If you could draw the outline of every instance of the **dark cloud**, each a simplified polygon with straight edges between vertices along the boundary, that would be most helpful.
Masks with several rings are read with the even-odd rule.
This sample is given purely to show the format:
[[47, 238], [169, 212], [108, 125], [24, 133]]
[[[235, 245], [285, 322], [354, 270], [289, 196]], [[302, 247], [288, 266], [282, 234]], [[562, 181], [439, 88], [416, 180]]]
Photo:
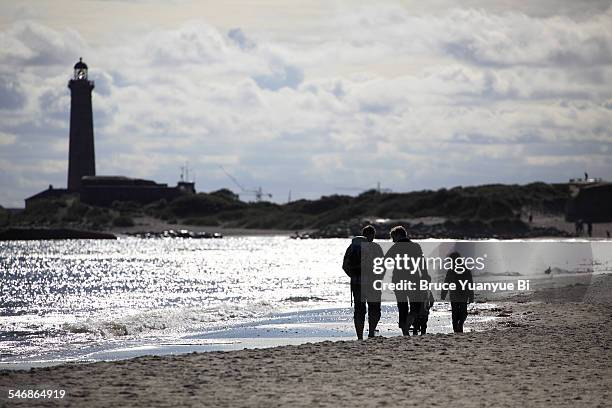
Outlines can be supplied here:
[[89, 79], [94, 81], [96, 93], [106, 96], [110, 96], [113, 86], [113, 77], [105, 72], [96, 70], [89, 77]]
[[472, 145], [500, 145], [521, 144], [519, 145], [528, 144], [541, 143], [546, 142], [542, 136], [535, 134], [525, 134], [507, 137], [502, 137], [478, 133], [470, 133], [468, 134], [454, 134], [447, 142], [454, 143]]
[[69, 117], [70, 100], [65, 89], [49, 89], [41, 94], [39, 98], [39, 105], [44, 117], [51, 119], [54, 119], [63, 123], [67, 121]]
[[593, 157], [600, 156], [609, 156], [612, 151], [612, 141], [591, 140], [585, 139], [579, 144], [571, 142], [565, 142], [561, 141], [554, 143], [539, 143], [529, 147], [527, 154], [537, 156], [555, 156], [564, 157], [572, 156], [576, 157], [583, 156], [589, 156]]
[[255, 42], [248, 38], [240, 28], [235, 28], [228, 31], [228, 37], [242, 49], [247, 50], [255, 48], [256, 45]]
[[253, 78], [259, 87], [275, 91], [285, 87], [296, 88], [301, 84], [304, 79], [304, 72], [298, 67], [289, 65], [275, 66], [272, 73], [264, 75], [255, 75]]
[[602, 15], [591, 15], [587, 21], [577, 21], [569, 17], [551, 17], [543, 19], [528, 17], [519, 13], [510, 13], [503, 16], [489, 14], [483, 11], [460, 11], [450, 19], [469, 18], [476, 25], [469, 27], [462, 25], [449, 26], [448, 38], [441, 37], [440, 45], [443, 52], [456, 59], [480, 66], [496, 68], [523, 65], [542, 66], [551, 65], [569, 67], [590, 67], [598, 65], [607, 65], [612, 63], [612, 44], [609, 39], [612, 34], [612, 7]]
[[14, 110], [23, 108], [26, 101], [26, 96], [24, 91], [20, 84], [14, 79], [8, 78], [4, 76], [0, 76], [0, 109]]
[[365, 113], [380, 114], [387, 114], [391, 112], [392, 110], [392, 106], [384, 104], [370, 103], [362, 103], [360, 109], [361, 111]]

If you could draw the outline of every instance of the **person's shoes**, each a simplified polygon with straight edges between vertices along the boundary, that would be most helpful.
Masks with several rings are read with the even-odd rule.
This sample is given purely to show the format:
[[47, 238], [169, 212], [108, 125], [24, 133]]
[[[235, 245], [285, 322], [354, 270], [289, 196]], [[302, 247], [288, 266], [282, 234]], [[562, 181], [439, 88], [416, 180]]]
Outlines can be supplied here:
[[410, 336], [410, 331], [411, 330], [407, 329], [402, 328], [402, 332], [404, 336]]

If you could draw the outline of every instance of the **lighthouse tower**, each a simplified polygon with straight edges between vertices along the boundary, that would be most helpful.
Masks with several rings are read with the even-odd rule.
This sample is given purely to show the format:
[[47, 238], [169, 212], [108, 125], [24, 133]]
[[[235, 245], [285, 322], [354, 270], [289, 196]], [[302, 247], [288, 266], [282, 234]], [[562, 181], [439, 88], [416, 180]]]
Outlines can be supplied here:
[[68, 87], [71, 91], [71, 100], [70, 123], [68, 179], [67, 187], [70, 192], [78, 192], [81, 187], [81, 178], [84, 176], [95, 176], [95, 161], [92, 106], [92, 91], [94, 88], [94, 82], [88, 80], [88, 68], [81, 57], [74, 67], [74, 74], [72, 79], [68, 82]]

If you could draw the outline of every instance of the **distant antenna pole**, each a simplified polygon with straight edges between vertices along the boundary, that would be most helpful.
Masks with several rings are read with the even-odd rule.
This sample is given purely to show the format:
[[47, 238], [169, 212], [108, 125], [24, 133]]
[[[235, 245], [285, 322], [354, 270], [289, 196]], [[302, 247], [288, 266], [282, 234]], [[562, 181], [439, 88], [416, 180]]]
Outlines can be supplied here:
[[291, 197], [292, 199], [291, 195], [292, 191], [290, 190], [289, 189], [288, 198], [288, 202], [286, 203], [291, 203]]
[[183, 182], [184, 180], [184, 166], [181, 166], [180, 169], [180, 181]]
[[189, 181], [189, 172], [188, 161], [186, 161], [185, 164], [186, 172], [186, 176], [185, 174], [186, 181]]
[[379, 195], [381, 192], [381, 184], [379, 180], [377, 183], [377, 191]]

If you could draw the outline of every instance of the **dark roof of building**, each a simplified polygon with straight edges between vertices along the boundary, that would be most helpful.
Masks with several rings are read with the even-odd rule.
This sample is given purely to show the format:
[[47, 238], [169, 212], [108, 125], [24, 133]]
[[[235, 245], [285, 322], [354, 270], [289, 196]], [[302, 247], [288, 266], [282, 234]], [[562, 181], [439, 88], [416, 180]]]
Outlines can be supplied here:
[[50, 187], [49, 189], [45, 190], [42, 191], [32, 196], [26, 198], [25, 201], [27, 201], [33, 199], [53, 198], [63, 196], [61, 195], [69, 194], [69, 191], [66, 189], [55, 189]]
[[79, 61], [74, 65], [74, 69], [88, 69], [88, 67], [82, 60], [82, 58], [79, 58]]
[[82, 186], [86, 187], [87, 186], [167, 186], [164, 184], [159, 184], [154, 181], [145, 179], [131, 178], [123, 176], [84, 176], [82, 179]]

